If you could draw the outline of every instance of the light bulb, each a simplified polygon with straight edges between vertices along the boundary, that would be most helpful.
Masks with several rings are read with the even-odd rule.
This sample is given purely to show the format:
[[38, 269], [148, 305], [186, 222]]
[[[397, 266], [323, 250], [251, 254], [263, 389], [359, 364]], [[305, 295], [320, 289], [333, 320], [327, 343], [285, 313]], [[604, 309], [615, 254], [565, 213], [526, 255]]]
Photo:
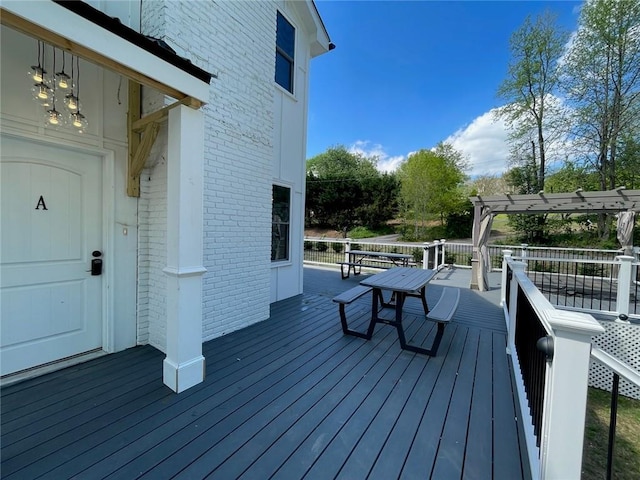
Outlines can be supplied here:
[[71, 86], [71, 78], [63, 71], [56, 73], [56, 82], [58, 87], [63, 90], [68, 90]]
[[78, 111], [71, 114], [71, 122], [72, 126], [76, 128], [79, 133], [83, 133], [88, 127], [88, 123], [84, 115]]
[[72, 93], [69, 94], [64, 97], [64, 102], [67, 108], [72, 111], [81, 109], [80, 108], [80, 103], [77, 97]]
[[37, 66], [31, 66], [29, 71], [28, 74], [32, 79], [34, 81], [37, 83], [41, 83], [45, 80], [45, 76], [47, 72], [39, 65]]
[[54, 107], [51, 109], [46, 111], [45, 118], [48, 125], [55, 127], [61, 126], [64, 122], [64, 117]]
[[48, 106], [50, 100], [52, 96], [52, 91], [47, 85], [42, 82], [32, 85], [32, 92], [34, 99], [41, 102], [44, 106]]

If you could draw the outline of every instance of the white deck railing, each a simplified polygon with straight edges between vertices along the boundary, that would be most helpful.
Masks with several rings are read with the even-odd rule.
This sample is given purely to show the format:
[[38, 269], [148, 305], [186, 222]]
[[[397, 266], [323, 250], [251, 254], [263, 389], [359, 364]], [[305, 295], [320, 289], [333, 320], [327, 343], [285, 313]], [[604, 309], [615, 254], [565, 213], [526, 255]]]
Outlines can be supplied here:
[[[512, 252], [514, 259], [520, 259], [526, 262], [529, 276], [551, 303], [558, 308], [589, 313], [602, 313], [622, 319], [629, 318], [640, 319], [640, 247], [634, 247], [634, 257], [622, 256], [620, 250], [587, 249], [548, 247], [531, 247], [525, 244], [513, 247], [489, 245], [494, 271], [502, 270], [503, 251]], [[424, 243], [376, 242], [368, 240], [305, 238], [304, 262], [308, 264], [335, 265], [345, 259], [347, 250], [352, 249], [411, 254], [415, 257], [411, 264], [425, 268], [439, 268], [450, 265], [460, 268], [470, 268], [472, 245], [441, 240]], [[589, 287], [584, 291], [580, 288], [585, 285]]]
[[[553, 307], [526, 275], [524, 262], [512, 260], [507, 254], [505, 258], [506, 283], [503, 287], [502, 303], [508, 330], [508, 349], [514, 371], [532, 477], [536, 479], [580, 479], [581, 473], [587, 393], [592, 336], [602, 333], [605, 329], [589, 314], [559, 310]], [[538, 338], [529, 338], [518, 333], [522, 328], [532, 332], [531, 323], [537, 323], [544, 335]], [[543, 350], [546, 356], [534, 356], [536, 349]]]

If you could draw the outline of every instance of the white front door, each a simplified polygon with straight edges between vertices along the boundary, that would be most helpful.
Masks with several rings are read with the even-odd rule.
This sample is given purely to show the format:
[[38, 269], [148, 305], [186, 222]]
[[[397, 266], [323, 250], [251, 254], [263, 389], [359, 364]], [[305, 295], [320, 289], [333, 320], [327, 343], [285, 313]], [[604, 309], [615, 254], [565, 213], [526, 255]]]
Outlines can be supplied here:
[[62, 147], [2, 136], [0, 163], [0, 372], [4, 375], [102, 347], [102, 277], [90, 273], [94, 250], [102, 256], [102, 161], [99, 156], [79, 152]]

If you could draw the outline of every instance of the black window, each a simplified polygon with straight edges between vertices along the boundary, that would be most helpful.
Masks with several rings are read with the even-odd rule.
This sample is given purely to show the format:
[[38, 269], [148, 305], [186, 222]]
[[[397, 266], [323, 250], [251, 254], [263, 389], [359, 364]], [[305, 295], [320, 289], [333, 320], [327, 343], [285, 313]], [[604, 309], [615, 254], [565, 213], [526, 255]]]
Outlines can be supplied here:
[[271, 261], [284, 261], [289, 260], [289, 243], [290, 215], [291, 189], [283, 186], [273, 185], [272, 198], [272, 238]]
[[276, 58], [275, 75], [275, 81], [281, 86], [293, 94], [293, 80], [294, 64], [295, 42], [295, 29], [278, 11], [277, 18]]

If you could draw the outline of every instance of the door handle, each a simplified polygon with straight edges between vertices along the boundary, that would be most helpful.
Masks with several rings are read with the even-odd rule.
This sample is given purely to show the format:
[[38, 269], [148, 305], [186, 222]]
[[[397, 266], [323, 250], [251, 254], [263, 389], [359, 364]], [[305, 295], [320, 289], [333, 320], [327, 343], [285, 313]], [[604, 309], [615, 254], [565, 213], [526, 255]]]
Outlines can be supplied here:
[[90, 271], [92, 276], [98, 276], [102, 274], [103, 261], [100, 257], [102, 256], [102, 252], [96, 250], [92, 252], [92, 256], [94, 257], [91, 261], [91, 267]]

